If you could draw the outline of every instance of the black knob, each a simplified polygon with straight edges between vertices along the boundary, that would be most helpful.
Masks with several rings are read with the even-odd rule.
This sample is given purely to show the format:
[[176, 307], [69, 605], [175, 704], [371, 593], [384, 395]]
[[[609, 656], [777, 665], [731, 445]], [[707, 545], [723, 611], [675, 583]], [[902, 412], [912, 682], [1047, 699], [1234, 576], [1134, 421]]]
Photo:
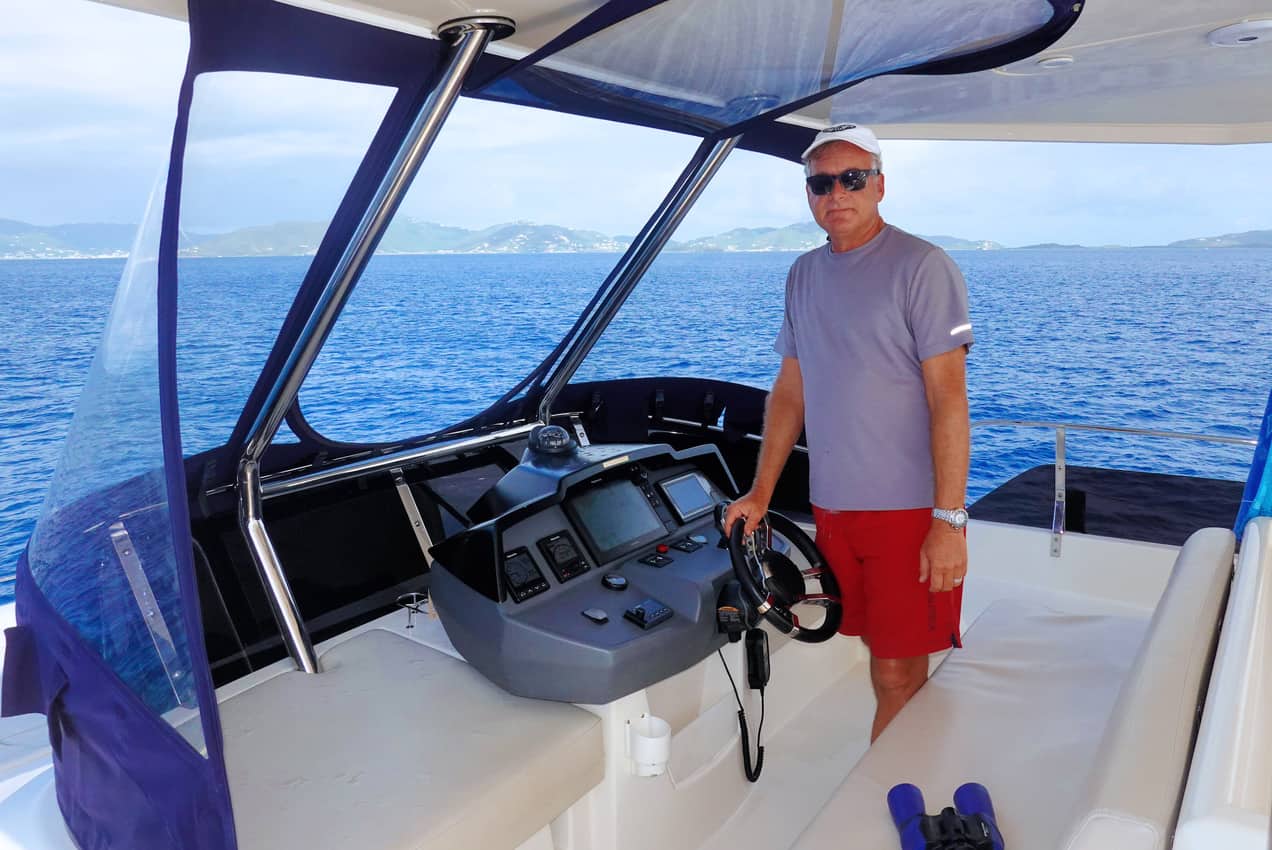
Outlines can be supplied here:
[[618, 591], [625, 590], [628, 586], [628, 581], [626, 577], [620, 574], [614, 573], [610, 573], [603, 576], [602, 581], [603, 586], [608, 589]]

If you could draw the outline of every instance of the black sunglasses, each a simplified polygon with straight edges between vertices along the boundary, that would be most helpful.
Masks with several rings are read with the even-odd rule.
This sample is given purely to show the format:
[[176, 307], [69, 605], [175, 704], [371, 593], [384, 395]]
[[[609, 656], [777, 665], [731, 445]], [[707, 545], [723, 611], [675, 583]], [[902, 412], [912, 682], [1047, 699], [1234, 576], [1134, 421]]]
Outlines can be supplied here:
[[814, 174], [806, 178], [806, 183], [810, 191], [817, 196], [824, 196], [831, 192], [836, 181], [840, 183], [846, 191], [854, 192], [859, 191], [865, 187], [869, 177], [880, 173], [880, 169], [848, 169], [837, 175], [827, 174]]

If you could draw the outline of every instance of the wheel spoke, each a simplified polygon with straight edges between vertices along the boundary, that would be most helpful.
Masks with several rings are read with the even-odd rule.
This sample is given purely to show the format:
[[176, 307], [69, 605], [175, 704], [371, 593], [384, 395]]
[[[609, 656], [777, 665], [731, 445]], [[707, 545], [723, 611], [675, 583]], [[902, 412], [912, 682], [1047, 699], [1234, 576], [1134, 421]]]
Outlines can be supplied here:
[[828, 607], [833, 604], [840, 602], [840, 598], [825, 594], [806, 594], [798, 596], [794, 599], [792, 604], [808, 604], [817, 605], [823, 607]]

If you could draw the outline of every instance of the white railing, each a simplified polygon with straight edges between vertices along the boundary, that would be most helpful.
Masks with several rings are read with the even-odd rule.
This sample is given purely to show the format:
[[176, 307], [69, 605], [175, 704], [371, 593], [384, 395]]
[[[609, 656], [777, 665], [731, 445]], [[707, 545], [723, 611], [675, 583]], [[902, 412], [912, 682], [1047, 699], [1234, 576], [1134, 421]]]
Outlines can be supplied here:
[[1085, 431], [1160, 438], [1241, 445], [1253, 448], [1257, 445], [1257, 439], [1251, 438], [1235, 437], [1100, 425], [1029, 420], [991, 419], [971, 422], [972, 428], [1005, 427], [1028, 428], [1049, 428], [1055, 431], [1055, 491], [1051, 532], [1051, 557], [1060, 557], [1065, 521], [1066, 501], [1065, 468], [1065, 444], [1067, 431]]

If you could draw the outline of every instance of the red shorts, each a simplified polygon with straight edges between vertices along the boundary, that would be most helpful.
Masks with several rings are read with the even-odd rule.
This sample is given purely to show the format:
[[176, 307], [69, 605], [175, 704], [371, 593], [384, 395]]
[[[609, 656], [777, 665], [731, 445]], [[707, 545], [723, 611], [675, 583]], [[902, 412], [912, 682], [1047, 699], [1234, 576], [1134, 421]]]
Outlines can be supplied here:
[[861, 636], [875, 658], [914, 657], [961, 646], [959, 632], [962, 597], [962, 585], [948, 592], [930, 593], [928, 583], [919, 581], [919, 552], [932, 523], [931, 509], [871, 511], [828, 511], [814, 506], [816, 545], [827, 560], [839, 584], [844, 606], [840, 634]]

